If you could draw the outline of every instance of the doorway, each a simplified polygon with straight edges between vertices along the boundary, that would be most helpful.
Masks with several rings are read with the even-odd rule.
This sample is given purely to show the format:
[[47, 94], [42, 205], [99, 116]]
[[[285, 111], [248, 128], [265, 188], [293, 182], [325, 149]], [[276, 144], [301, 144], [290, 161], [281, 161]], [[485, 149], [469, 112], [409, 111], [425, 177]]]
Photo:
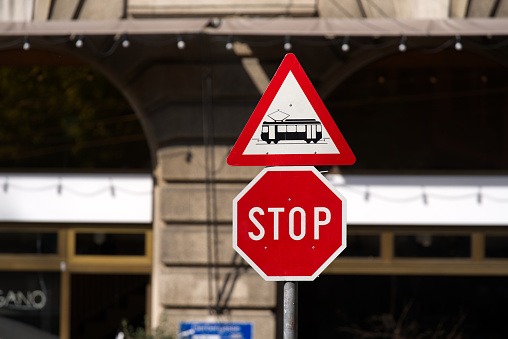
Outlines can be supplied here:
[[147, 310], [148, 290], [150, 282], [150, 275], [104, 274], [71, 274], [71, 337], [75, 339], [87, 338], [106, 339], [114, 338], [120, 329], [123, 321], [135, 327], [144, 327]]
[[508, 337], [508, 330], [505, 324], [506, 306], [508, 302], [508, 276], [470, 276], [366, 275], [323, 275], [315, 281], [299, 283], [299, 338], [342, 338], [346, 339], [363, 338], [480, 338], [499, 339]]

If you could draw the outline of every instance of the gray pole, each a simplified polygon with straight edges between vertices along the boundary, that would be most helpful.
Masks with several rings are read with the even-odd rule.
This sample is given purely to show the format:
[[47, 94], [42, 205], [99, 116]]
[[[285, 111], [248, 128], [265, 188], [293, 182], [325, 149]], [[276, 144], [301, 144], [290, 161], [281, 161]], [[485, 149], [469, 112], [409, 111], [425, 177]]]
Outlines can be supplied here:
[[284, 299], [283, 332], [283, 339], [297, 339], [297, 283], [288, 281], [284, 283]]

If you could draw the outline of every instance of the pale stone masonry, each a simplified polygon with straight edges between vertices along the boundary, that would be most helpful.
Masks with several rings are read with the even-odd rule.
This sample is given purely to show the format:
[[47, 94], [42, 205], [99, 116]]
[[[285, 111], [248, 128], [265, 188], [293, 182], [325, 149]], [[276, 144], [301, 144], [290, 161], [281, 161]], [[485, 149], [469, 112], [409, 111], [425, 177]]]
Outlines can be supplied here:
[[174, 16], [181, 15], [271, 15], [282, 15], [286, 14], [297, 15], [311, 15], [315, 13], [317, 0], [251, 0], [247, 1], [243, 0], [201, 0], [197, 1], [179, 0], [158, 0], [154, 1], [140, 0], [129, 0], [129, 13], [134, 16], [161, 15], [170, 15]]
[[[159, 304], [154, 306], [153, 316], [160, 317], [160, 324], [176, 334], [180, 321], [218, 321], [251, 322], [254, 326], [254, 338], [261, 339], [275, 338], [276, 328], [277, 285], [273, 282], [266, 282], [236, 255], [232, 247], [232, 200], [262, 168], [258, 167], [232, 167], [226, 164], [226, 158], [231, 147], [217, 146], [213, 148], [215, 162], [214, 167], [214, 182], [207, 182], [205, 146], [175, 146], [158, 150], [159, 168], [156, 172], [157, 191], [155, 205], [159, 210], [154, 221], [155, 246], [160, 248], [154, 259], [154, 301]], [[211, 187], [213, 185], [215, 201], [211, 201], [207, 192]], [[217, 302], [222, 310], [218, 315], [214, 309]], [[213, 242], [210, 233], [213, 229]], [[223, 291], [219, 300], [219, 291]], [[209, 169], [208, 178], [212, 175]]]

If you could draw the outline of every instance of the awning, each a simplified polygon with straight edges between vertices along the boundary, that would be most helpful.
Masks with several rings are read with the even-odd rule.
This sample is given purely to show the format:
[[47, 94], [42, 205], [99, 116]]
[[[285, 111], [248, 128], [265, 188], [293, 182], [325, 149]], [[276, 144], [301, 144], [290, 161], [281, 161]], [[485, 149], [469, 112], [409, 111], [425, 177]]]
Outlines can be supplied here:
[[68, 222], [91, 223], [151, 223], [153, 219], [153, 180], [151, 174], [58, 174], [39, 174], [1, 173], [0, 178], [0, 222]]
[[0, 22], [0, 36], [56, 36], [79, 35], [106, 35], [129, 34], [135, 35], [166, 34], [184, 34], [201, 33], [210, 20], [207, 18], [176, 18], [174, 19], [145, 19], [89, 21], [78, 20], [68, 21], [56, 21], [10, 22]]
[[501, 175], [363, 175], [335, 175], [331, 174], [326, 177], [347, 198], [347, 218], [348, 224], [355, 225], [432, 225], [441, 226], [445, 225], [474, 226], [508, 226], [508, 177]]
[[508, 19], [503, 18], [441, 19], [349, 19], [327, 18], [277, 18], [273, 19], [259, 18], [232, 18], [223, 20], [220, 26], [216, 29], [206, 31], [213, 34], [234, 35], [279, 35], [302, 36], [370, 36], [374, 37], [387, 36], [490, 36], [508, 34]]
[[77, 35], [116, 35], [120, 34], [139, 35], [164, 34], [194, 34], [201, 33], [213, 35], [308, 36], [324, 36], [328, 37], [343, 36], [370, 36], [374, 37], [389, 36], [489, 36], [508, 35], [508, 18], [429, 19], [391, 19], [387, 18], [359, 19], [329, 18], [300, 17], [257, 18], [245, 17], [235, 18], [182, 18], [160, 19], [136, 19], [101, 21], [85, 21], [81, 20], [65, 21], [5, 22], [0, 22], [0, 36], [54, 36]]

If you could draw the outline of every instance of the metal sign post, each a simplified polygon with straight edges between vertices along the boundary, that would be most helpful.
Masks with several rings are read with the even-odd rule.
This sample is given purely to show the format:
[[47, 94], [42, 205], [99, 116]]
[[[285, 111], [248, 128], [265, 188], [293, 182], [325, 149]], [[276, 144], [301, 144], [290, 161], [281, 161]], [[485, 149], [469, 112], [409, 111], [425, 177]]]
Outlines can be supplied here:
[[283, 330], [283, 339], [297, 339], [297, 299], [298, 295], [297, 290], [297, 282], [287, 281], [284, 284], [284, 291]]

